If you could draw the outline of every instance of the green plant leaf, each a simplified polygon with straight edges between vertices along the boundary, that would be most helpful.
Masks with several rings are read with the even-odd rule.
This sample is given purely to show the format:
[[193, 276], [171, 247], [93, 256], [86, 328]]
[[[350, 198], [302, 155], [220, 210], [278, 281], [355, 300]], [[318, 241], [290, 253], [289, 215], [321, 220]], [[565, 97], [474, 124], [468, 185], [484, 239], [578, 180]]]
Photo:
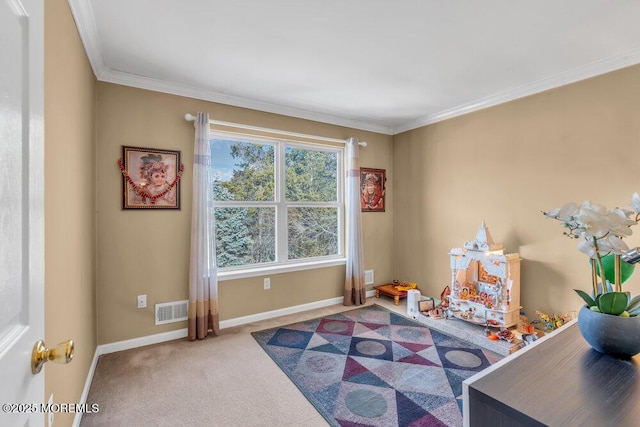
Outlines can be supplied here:
[[627, 310], [628, 314], [629, 312], [630, 317], [635, 317], [639, 315], [640, 315], [640, 307], [639, 307], [634, 310], [631, 311]]
[[603, 294], [597, 295], [596, 302], [602, 313], [614, 315], [618, 315], [625, 311], [628, 305], [629, 301], [629, 297], [626, 293], [622, 292], [608, 292]]
[[[615, 283], [615, 254], [609, 254], [601, 258], [605, 275], [606, 280], [611, 283]], [[621, 273], [622, 283], [623, 285], [633, 274], [635, 269], [635, 265], [627, 263], [621, 260], [620, 265], [621, 269]], [[599, 276], [600, 274], [599, 267], [596, 262], [596, 271]], [[593, 263], [593, 260], [589, 261]]]
[[574, 290], [586, 303], [589, 307], [597, 305], [596, 304], [596, 303], [592, 297], [590, 295], [583, 291], [578, 289], [574, 289]]
[[[597, 285], [598, 294], [609, 292], [614, 292], [614, 289], [612, 283], [608, 280], [607, 279], [603, 288], [602, 282], [598, 282]], [[596, 298], [595, 297], [592, 292], [591, 294], [592, 298]]]
[[640, 314], [640, 295], [637, 295], [631, 299], [627, 307], [626, 311], [628, 311], [631, 316], [636, 316]]

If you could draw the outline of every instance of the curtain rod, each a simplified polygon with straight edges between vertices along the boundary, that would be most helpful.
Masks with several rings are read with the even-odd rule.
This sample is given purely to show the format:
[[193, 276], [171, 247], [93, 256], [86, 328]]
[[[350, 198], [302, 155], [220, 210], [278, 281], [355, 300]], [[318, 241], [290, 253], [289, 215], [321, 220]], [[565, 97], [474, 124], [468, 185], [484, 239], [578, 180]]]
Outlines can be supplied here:
[[[344, 144], [348, 141], [341, 139], [332, 138], [300, 133], [292, 132], [274, 129], [260, 127], [230, 122], [209, 119], [209, 123], [215, 125], [251, 130], [262, 132], [273, 133], [282, 135], [312, 139], [329, 142], [340, 143]], [[196, 117], [188, 113], [184, 115], [186, 121], [194, 121]], [[366, 147], [367, 143], [363, 141], [358, 143], [361, 146]]]

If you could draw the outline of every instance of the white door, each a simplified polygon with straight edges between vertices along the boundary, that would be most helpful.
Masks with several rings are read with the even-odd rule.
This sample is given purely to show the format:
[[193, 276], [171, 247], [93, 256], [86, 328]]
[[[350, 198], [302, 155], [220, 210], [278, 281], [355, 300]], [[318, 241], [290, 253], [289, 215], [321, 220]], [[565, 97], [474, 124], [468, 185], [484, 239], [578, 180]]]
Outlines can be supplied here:
[[31, 354], [35, 342], [44, 338], [44, 179], [44, 105], [44, 11], [43, 0], [0, 0], [0, 265], [0, 405], [0, 426], [44, 425], [44, 415], [40, 411], [40, 404], [44, 402], [44, 374], [33, 375], [31, 369]]

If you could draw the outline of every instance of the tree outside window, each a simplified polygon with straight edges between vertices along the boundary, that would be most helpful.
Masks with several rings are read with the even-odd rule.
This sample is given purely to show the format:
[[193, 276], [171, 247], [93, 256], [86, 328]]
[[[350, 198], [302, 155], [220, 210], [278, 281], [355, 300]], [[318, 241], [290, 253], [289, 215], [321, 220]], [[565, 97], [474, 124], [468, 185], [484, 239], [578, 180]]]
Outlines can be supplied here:
[[217, 262], [220, 268], [249, 268], [282, 263], [288, 263], [343, 256], [342, 243], [343, 239], [342, 222], [343, 209], [341, 185], [342, 185], [342, 147], [323, 147], [255, 138], [246, 138], [214, 133], [211, 142], [213, 175], [214, 213], [216, 224], [216, 240]]

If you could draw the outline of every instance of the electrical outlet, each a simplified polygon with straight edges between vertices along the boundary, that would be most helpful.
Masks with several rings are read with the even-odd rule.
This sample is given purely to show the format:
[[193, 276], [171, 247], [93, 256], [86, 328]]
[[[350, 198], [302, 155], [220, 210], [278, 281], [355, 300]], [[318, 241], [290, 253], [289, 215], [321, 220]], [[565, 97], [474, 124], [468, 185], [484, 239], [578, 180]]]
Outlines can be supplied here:
[[265, 278], [264, 281], [264, 290], [266, 290], [270, 289], [270, 278]]
[[137, 308], [146, 308], [147, 306], [147, 295], [138, 295], [137, 298]]
[[49, 396], [48, 403], [49, 410], [47, 418], [48, 418], [48, 427], [52, 427], [53, 426], [54, 418], [54, 411], [50, 408], [52, 408], [54, 402], [53, 393]]

